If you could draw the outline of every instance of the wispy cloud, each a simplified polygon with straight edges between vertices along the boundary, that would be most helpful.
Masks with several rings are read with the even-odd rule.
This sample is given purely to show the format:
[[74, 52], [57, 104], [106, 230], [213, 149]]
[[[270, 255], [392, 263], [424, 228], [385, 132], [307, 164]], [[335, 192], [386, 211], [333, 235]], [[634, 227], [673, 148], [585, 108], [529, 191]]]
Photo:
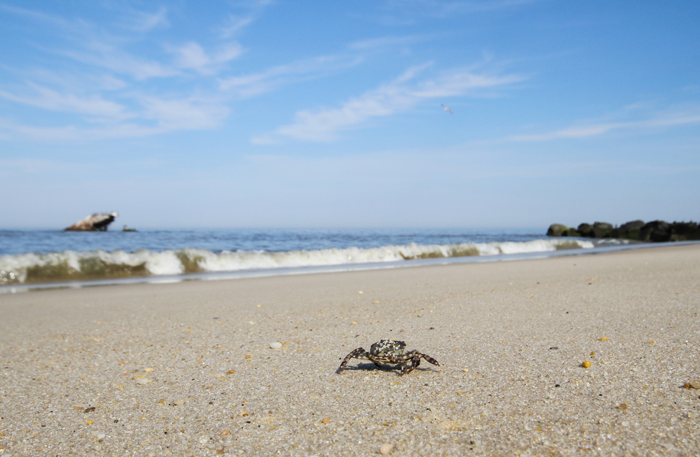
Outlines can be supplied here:
[[389, 26], [402, 26], [414, 24], [429, 19], [441, 19], [450, 18], [472, 14], [485, 14], [491, 12], [495, 13], [501, 11], [516, 10], [530, 4], [541, 2], [546, 0], [460, 0], [454, 1], [432, 0], [387, 0], [381, 5], [382, 13], [371, 18], [373, 20]]
[[152, 13], [139, 11], [133, 12], [130, 22], [127, 26], [131, 29], [138, 32], [146, 32], [159, 27], [167, 26], [170, 24], [167, 16], [168, 12], [166, 8], [162, 7], [157, 11]]
[[34, 89], [34, 94], [21, 96], [16, 94], [0, 90], [0, 97], [22, 104], [33, 106], [47, 110], [83, 114], [102, 118], [117, 119], [123, 119], [131, 116], [123, 105], [105, 99], [96, 95], [85, 97], [81, 97], [74, 94], [70, 94], [60, 93], [56, 91], [30, 82], [29, 86]]
[[272, 0], [255, 0], [251, 1], [234, 3], [234, 5], [245, 12], [242, 14], [230, 14], [227, 19], [226, 23], [220, 28], [220, 36], [224, 39], [229, 39], [236, 35], [242, 30], [254, 22], [259, 18], [266, 7], [274, 3]]
[[219, 126], [223, 120], [229, 113], [229, 109], [217, 101], [205, 100], [195, 98], [167, 99], [152, 97], [145, 97], [139, 100], [143, 107], [142, 118], [156, 121], [158, 126], [162, 131], [179, 130], [196, 130], [209, 129]]
[[155, 47], [153, 42], [140, 48], [147, 50], [148, 57], [140, 56], [126, 50], [135, 42], [143, 42], [147, 36], [141, 33], [135, 35], [131, 32], [148, 32], [156, 28], [169, 25], [168, 11], [165, 7], [152, 12], [129, 9], [120, 12], [111, 27], [97, 26], [81, 19], [69, 19], [39, 11], [7, 6], [0, 4], [0, 10], [32, 21], [46, 24], [56, 29], [59, 38], [54, 46], [44, 46], [41, 50], [47, 53], [62, 56], [83, 64], [100, 68], [141, 81], [153, 78], [180, 76], [183, 70], [189, 70], [208, 75], [213, 74], [224, 64], [242, 55], [243, 48], [239, 43], [230, 42], [212, 46], [213, 50], [208, 50], [194, 40], [180, 46], [163, 43]]
[[238, 57], [243, 53], [243, 49], [241, 45], [237, 43], [229, 43], [219, 48], [216, 52], [209, 54], [197, 42], [190, 42], [172, 51], [177, 57], [177, 63], [179, 67], [186, 69], [191, 69], [203, 74], [215, 74], [217, 66], [228, 62]]
[[137, 137], [160, 134], [178, 130], [203, 130], [218, 128], [231, 111], [221, 100], [198, 97], [169, 98], [133, 93], [124, 96], [124, 103], [118, 103], [95, 96], [79, 96], [72, 94], [63, 94], [36, 85], [36, 92], [31, 95], [18, 96], [0, 90], [0, 97], [19, 103], [47, 110], [76, 114], [81, 117], [63, 121], [60, 126], [38, 126], [28, 125], [5, 119], [0, 119], [0, 135], [7, 139], [20, 137], [46, 141], [55, 140], [89, 140], [128, 137]]
[[305, 110], [297, 113], [292, 124], [280, 127], [269, 135], [254, 138], [253, 142], [258, 144], [273, 142], [275, 138], [286, 137], [304, 141], [322, 142], [337, 140], [339, 132], [364, 125], [372, 118], [385, 117], [407, 111], [424, 100], [452, 96], [476, 95], [481, 90], [506, 86], [523, 80], [523, 76], [511, 75], [475, 74], [472, 70], [457, 70], [443, 74], [435, 78], [415, 81], [418, 77], [430, 64], [411, 68], [393, 81], [345, 102], [338, 108], [324, 108], [316, 110]]
[[435, 37], [434, 36], [424, 35], [410, 35], [406, 36], [389, 36], [370, 39], [361, 40], [353, 42], [348, 45], [348, 48], [352, 50], [372, 50], [398, 46], [406, 46], [412, 44], [426, 41]]
[[602, 124], [570, 127], [550, 132], [538, 134], [520, 135], [509, 136], [507, 140], [519, 142], [540, 141], [546, 141], [558, 139], [573, 138], [583, 138], [601, 135], [612, 130], [623, 128], [630, 125], [629, 123], [611, 123], [607, 124]]
[[505, 141], [522, 142], [530, 142], [547, 141], [563, 139], [580, 139], [600, 136], [614, 131], [625, 130], [640, 130], [659, 129], [700, 123], [700, 107], [688, 109], [682, 109], [653, 113], [647, 113], [645, 118], [628, 121], [591, 123], [567, 127], [562, 129], [536, 134], [516, 135], [505, 137]]
[[161, 134], [173, 131], [210, 129], [219, 127], [229, 113], [229, 109], [225, 106], [214, 101], [198, 100], [193, 98], [181, 99], [165, 99], [153, 97], [142, 97], [137, 100], [141, 107], [127, 120], [122, 122], [102, 123], [95, 126], [86, 126], [79, 122], [68, 125], [64, 124], [60, 126], [36, 126], [23, 124], [0, 118], [0, 136], [4, 134], [8, 138], [31, 138], [32, 140], [47, 141], [95, 140], [116, 138], [141, 137]]
[[227, 22], [221, 29], [220, 34], [223, 39], [228, 39], [238, 34], [238, 32], [252, 23], [256, 18], [252, 15], [243, 16], [229, 15]]
[[[50, 71], [40, 68], [10, 68], [16, 80], [0, 79], [0, 99], [28, 107], [65, 114], [60, 117], [42, 117], [42, 121], [20, 117], [0, 119], [0, 139], [30, 138], [37, 140], [85, 140], [153, 135], [178, 130], [197, 130], [218, 128], [231, 111], [227, 105], [231, 97], [223, 97], [214, 90], [205, 90], [217, 81], [211, 78], [244, 52], [242, 46], [235, 41], [215, 42], [206, 47], [193, 40], [177, 45], [149, 40], [149, 31], [169, 25], [168, 8], [147, 11], [121, 8], [111, 23], [102, 23], [99, 27], [87, 21], [64, 17], [42, 11], [0, 5], [0, 12], [21, 18], [26, 27], [40, 25], [55, 33], [56, 38], [51, 44], [35, 45], [34, 49], [57, 62]], [[148, 84], [151, 79], [169, 80], [159, 85]], [[102, 6], [109, 9], [112, 5], [106, 1]]]
[[6, 119], [0, 119], [0, 135], [5, 134], [7, 139], [16, 138], [30, 138], [34, 140], [46, 141], [63, 140], [73, 140], [85, 137], [81, 134], [81, 129], [73, 125], [65, 125], [56, 127], [33, 126], [20, 124]]
[[317, 78], [339, 70], [349, 68], [358, 64], [363, 61], [363, 57], [352, 55], [339, 55], [335, 56], [323, 56], [299, 61], [288, 64], [275, 66], [262, 72], [225, 78], [220, 80], [219, 86], [221, 90], [231, 92], [242, 98], [249, 97], [274, 90], [291, 83]]
[[126, 75], [140, 81], [155, 78], [164, 78], [182, 75], [182, 70], [190, 70], [205, 75], [213, 75], [219, 72], [223, 65], [239, 57], [244, 51], [243, 47], [237, 42], [233, 42], [221, 44], [212, 51], [208, 51], [197, 42], [192, 41], [180, 46], [169, 46], [165, 47], [174, 58], [172, 63], [137, 57], [125, 51], [118, 46], [105, 42], [93, 41], [83, 48], [54, 51], [60, 54], [82, 63], [106, 69], [122, 75]]
[[386, 5], [389, 10], [399, 10], [404, 14], [423, 15], [423, 17], [448, 17], [460, 14], [466, 14], [493, 11], [515, 8], [542, 1], [543, 0], [477, 0], [455, 1], [427, 0], [389, 0]]
[[[39, 11], [24, 8], [16, 7], [4, 4], [0, 4], [0, 10], [2, 10], [15, 15], [20, 16], [36, 21], [45, 23], [64, 28], [69, 28], [71, 25], [71, 21], [58, 16], [52, 15]], [[73, 27], [77, 24], [73, 23]]]
[[153, 60], [144, 59], [134, 56], [118, 47], [110, 44], [99, 42], [93, 42], [83, 49], [71, 49], [57, 50], [56, 53], [75, 60], [79, 62], [109, 70], [122, 75], [126, 75], [137, 80], [145, 80], [151, 78], [176, 76], [178, 74], [178, 70]]

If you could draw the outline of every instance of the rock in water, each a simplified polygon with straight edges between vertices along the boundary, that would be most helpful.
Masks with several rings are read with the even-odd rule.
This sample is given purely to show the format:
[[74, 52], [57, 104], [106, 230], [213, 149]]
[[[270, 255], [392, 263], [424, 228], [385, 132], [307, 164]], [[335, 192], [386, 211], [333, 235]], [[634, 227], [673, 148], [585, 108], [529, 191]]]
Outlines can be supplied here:
[[669, 241], [671, 236], [671, 226], [668, 222], [660, 220], [655, 220], [644, 225], [640, 230], [640, 236], [641, 240], [646, 241], [660, 242]]
[[568, 232], [569, 228], [566, 226], [562, 224], [558, 224], [554, 223], [556, 224], [551, 224], [546, 234], [547, 236], [551, 236], [556, 237], [565, 236], [564, 234]]
[[592, 225], [587, 223], [580, 224], [577, 229], [569, 228], [561, 224], [552, 224], [547, 231], [547, 236], [566, 236], [571, 237], [576, 236], [592, 238], [608, 238], [625, 239], [646, 242], [666, 242], [700, 240], [700, 227], [697, 222], [675, 222], [671, 223], [661, 220], [657, 220], [646, 223], [641, 220], [634, 220], [616, 227], [604, 222], [596, 222]]
[[588, 237], [592, 238], [594, 236], [593, 233], [593, 226], [587, 223], [582, 223], [578, 226], [577, 230], [582, 237]]
[[640, 232], [641, 228], [645, 225], [644, 221], [640, 220], [634, 220], [621, 225], [619, 228], [614, 229], [611, 233], [611, 238], [621, 238], [635, 240], [640, 240]]
[[697, 222], [673, 222], [671, 225], [671, 234], [670, 241], [679, 241], [696, 240], [700, 240], [700, 228]]
[[95, 214], [88, 216], [65, 229], [65, 231], [107, 231], [108, 227], [118, 216], [118, 212], [113, 212], [109, 213], [105, 213]]
[[595, 238], [603, 238], [608, 237], [613, 229], [612, 224], [604, 222], [595, 222], [593, 226], [593, 234]]

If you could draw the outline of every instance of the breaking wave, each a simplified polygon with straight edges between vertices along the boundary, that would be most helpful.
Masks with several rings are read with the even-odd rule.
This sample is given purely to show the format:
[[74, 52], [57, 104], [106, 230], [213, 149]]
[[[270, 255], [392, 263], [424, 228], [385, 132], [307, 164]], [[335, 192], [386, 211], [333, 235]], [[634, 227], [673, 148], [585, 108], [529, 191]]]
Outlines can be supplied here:
[[67, 281], [83, 281], [153, 276], [175, 276], [194, 273], [225, 272], [266, 269], [311, 267], [366, 263], [394, 262], [408, 260], [476, 256], [490, 256], [553, 251], [567, 249], [585, 249], [594, 247], [593, 242], [580, 240], [534, 240], [525, 242], [466, 243], [442, 245], [421, 245], [413, 244], [362, 249], [356, 248], [274, 252], [260, 251], [227, 251], [215, 252], [204, 249], [181, 249], [156, 252], [143, 249], [135, 252], [115, 251], [109, 252], [100, 250], [84, 252], [67, 251], [44, 254], [21, 254], [0, 256], [0, 285], [22, 284]]
[[407, 260], [475, 256], [491, 256], [574, 249], [586, 249], [595, 247], [591, 241], [562, 239], [558, 240], [537, 240], [522, 242], [467, 243], [443, 245], [421, 245], [413, 244], [372, 248], [355, 248], [273, 252], [261, 251], [227, 251], [215, 252], [203, 249], [182, 249], [157, 252], [146, 250], [139, 250], [131, 253], [120, 250], [109, 252], [100, 250], [84, 252], [67, 251], [42, 254], [31, 253], [0, 256], [0, 285], [35, 283], [96, 280], [153, 276], [174, 276], [193, 273], [228, 272], [251, 270], [326, 266], [349, 264], [394, 262]]

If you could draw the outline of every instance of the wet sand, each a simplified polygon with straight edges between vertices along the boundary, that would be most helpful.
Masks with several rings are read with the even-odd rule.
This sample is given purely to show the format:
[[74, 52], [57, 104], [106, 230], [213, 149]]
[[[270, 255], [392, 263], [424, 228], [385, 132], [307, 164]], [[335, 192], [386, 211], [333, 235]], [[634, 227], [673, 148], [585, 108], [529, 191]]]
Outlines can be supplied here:
[[[700, 389], [682, 387], [687, 383], [700, 384], [700, 245], [657, 247], [605, 254], [518, 261], [221, 281], [203, 281], [156, 285], [142, 284], [42, 291], [0, 296], [0, 455], [357, 455], [379, 454], [382, 445], [392, 445], [389, 455], [697, 455], [700, 449]], [[344, 374], [335, 373], [343, 357], [357, 347], [367, 348], [382, 337], [398, 339], [440, 361], [442, 372], [426, 362], [407, 376], [399, 377], [396, 368], [353, 359]]]

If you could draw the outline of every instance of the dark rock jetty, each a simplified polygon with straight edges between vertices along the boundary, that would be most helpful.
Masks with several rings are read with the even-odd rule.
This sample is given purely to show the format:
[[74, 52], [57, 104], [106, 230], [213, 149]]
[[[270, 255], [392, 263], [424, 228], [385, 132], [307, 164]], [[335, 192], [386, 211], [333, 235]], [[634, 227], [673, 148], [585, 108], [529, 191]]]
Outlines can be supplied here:
[[700, 240], [700, 228], [696, 222], [677, 222], [669, 223], [665, 221], [657, 220], [646, 223], [640, 219], [623, 224], [618, 227], [606, 222], [582, 223], [575, 229], [562, 224], [552, 224], [547, 231], [547, 236], [558, 237], [565, 236], [569, 237], [606, 238], [616, 238], [633, 240], [645, 242], [660, 242], [677, 241]]

